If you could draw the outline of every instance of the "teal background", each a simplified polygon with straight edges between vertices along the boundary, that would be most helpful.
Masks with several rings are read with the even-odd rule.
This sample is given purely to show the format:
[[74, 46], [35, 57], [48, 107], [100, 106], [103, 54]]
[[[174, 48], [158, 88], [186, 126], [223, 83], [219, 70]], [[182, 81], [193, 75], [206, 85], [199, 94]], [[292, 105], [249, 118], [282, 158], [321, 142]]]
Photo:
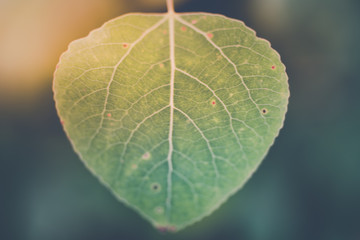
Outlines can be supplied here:
[[[202, 11], [218, 13], [242, 20], [250, 27], [257, 31], [258, 36], [268, 39], [280, 54], [287, 68], [291, 94], [289, 108], [284, 127], [271, 150], [258, 170], [246, 185], [210, 216], [176, 234], [161, 234], [135, 212], [117, 201], [84, 166], [72, 149], [62, 129], [55, 111], [51, 87], [52, 76], [48, 76], [34, 101], [0, 99], [0, 239], [42, 240], [53, 239], [85, 240], [100, 239], [104, 240], [133, 239], [251, 239], [256, 240], [339, 239], [360, 240], [360, 147], [359, 134], [360, 104], [359, 54], [360, 26], [359, 2], [354, 0], [221, 0], [192, 0], [176, 7], [177, 12], [192, 11]], [[149, 11], [149, 9], [134, 6], [132, 11]]]

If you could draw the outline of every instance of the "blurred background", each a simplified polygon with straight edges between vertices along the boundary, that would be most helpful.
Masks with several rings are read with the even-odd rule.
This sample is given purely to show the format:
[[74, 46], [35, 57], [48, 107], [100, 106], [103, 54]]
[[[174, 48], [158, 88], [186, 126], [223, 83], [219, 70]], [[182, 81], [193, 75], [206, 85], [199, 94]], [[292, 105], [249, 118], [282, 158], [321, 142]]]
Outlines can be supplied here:
[[268, 39], [280, 54], [287, 68], [291, 93], [289, 108], [284, 127], [263, 163], [244, 188], [233, 196], [212, 215], [176, 234], [161, 234], [135, 212], [117, 201], [84, 166], [72, 149], [64, 133], [57, 117], [52, 95], [52, 75], [61, 52], [65, 51], [70, 41], [87, 35], [89, 31], [100, 26], [106, 21], [128, 12], [165, 12], [165, 0], [0, 0], [0, 230], [0, 239], [8, 240], [92, 240], [183, 239], [300, 240], [306, 239], [349, 240], [360, 240], [360, 94], [359, 66], [360, 62], [360, 1], [354, 0], [179, 0], [176, 4], [176, 11], [203, 11], [222, 14], [242, 20], [250, 27], [257, 31], [258, 36]]

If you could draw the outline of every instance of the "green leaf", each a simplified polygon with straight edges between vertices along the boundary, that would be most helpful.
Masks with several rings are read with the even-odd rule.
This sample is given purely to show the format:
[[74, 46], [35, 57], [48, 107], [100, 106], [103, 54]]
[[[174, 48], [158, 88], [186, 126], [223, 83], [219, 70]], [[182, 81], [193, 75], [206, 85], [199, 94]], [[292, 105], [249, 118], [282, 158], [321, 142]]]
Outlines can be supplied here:
[[231, 195], [241, 188], [256, 169], [268, 151], [283, 124], [289, 96], [287, 77], [279, 56], [265, 40], [256, 37], [254, 32], [239, 21], [218, 15], [204, 13], [188, 14], [173, 14], [128, 14], [110, 21], [84, 38], [73, 42], [62, 56], [55, 74], [54, 87], [56, 106], [65, 130], [75, 150], [88, 168], [123, 202], [135, 209], [155, 226], [164, 230], [175, 231], [197, 221], [210, 214]]

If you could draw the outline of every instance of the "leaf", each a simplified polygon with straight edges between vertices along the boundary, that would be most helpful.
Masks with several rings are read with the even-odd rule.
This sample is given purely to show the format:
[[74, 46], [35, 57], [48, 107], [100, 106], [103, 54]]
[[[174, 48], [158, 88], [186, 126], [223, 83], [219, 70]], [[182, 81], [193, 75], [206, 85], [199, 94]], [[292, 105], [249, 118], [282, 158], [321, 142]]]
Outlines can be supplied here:
[[265, 40], [257, 38], [254, 32], [239, 21], [215, 14], [198, 13], [194, 14], [128, 14], [110, 21], [84, 38], [73, 42], [62, 56], [55, 74], [54, 90], [57, 109], [65, 130], [75, 150], [88, 168], [123, 202], [135, 209], [155, 226], [164, 230], [175, 231], [199, 220], [212, 212], [230, 196], [243, 186], [261, 162], [282, 126], [287, 106], [289, 93], [285, 68], [278, 55]]

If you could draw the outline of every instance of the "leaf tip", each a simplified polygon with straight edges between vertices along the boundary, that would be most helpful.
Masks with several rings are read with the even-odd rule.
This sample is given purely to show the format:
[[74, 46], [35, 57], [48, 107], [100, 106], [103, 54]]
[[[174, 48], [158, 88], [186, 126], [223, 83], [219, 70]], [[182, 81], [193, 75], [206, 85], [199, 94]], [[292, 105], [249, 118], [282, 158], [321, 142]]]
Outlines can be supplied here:
[[177, 230], [175, 226], [158, 226], [156, 227], [159, 232], [164, 233], [169, 232], [173, 233], [177, 231], [175, 230]]

